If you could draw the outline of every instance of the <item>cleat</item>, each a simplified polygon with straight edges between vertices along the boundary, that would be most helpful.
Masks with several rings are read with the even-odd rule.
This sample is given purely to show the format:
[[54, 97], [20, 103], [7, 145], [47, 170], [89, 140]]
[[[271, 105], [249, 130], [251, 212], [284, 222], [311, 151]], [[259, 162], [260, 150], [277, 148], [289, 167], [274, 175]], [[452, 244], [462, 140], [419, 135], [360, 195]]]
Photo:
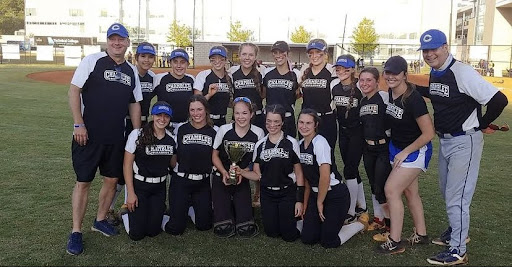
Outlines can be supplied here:
[[[434, 244], [442, 246], [449, 246], [450, 240], [451, 240], [451, 236], [452, 228], [450, 227], [448, 227], [441, 235], [439, 238], [436, 238], [431, 241]], [[465, 242], [466, 244], [470, 242], [470, 236], [466, 237]]]
[[442, 265], [447, 266], [458, 265], [467, 264], [468, 262], [468, 257], [466, 252], [463, 256], [462, 254], [462, 256], [458, 254], [458, 250], [457, 249], [453, 249], [451, 250], [447, 250], [443, 251], [436, 255], [427, 259], [427, 262], [434, 265]]
[[389, 255], [402, 253], [405, 251], [405, 247], [403, 246], [401, 241], [396, 242], [394, 241], [390, 238], [388, 238], [386, 242], [378, 246], [377, 245], [376, 252], [383, 254], [389, 254]]
[[386, 227], [385, 224], [384, 220], [380, 220], [379, 218], [375, 217], [374, 216], [372, 223], [369, 225], [368, 230], [369, 231], [371, 231], [383, 229]]
[[417, 245], [424, 245], [429, 244], [429, 242], [428, 235], [423, 236], [416, 233], [416, 228], [413, 228], [413, 234], [407, 239], [409, 244], [412, 246]]
[[67, 249], [66, 250], [68, 254], [73, 255], [78, 255], [82, 253], [83, 252], [83, 248], [82, 233], [78, 232], [75, 232], [71, 233], [68, 239], [67, 245]]
[[119, 231], [113, 226], [108, 223], [106, 219], [97, 222], [95, 218], [92, 228], [91, 226], [91, 230], [102, 233], [104, 235], [110, 237], [110, 236], [114, 236], [119, 234]]

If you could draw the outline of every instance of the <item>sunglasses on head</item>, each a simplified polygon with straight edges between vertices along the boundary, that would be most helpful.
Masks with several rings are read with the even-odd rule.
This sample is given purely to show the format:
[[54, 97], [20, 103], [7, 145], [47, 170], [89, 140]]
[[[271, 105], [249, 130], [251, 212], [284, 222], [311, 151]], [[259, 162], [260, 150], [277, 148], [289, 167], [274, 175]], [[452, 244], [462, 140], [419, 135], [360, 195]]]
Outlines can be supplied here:
[[236, 103], [242, 101], [247, 103], [252, 104], [251, 100], [249, 98], [245, 97], [238, 97], [234, 99], [233, 102]]

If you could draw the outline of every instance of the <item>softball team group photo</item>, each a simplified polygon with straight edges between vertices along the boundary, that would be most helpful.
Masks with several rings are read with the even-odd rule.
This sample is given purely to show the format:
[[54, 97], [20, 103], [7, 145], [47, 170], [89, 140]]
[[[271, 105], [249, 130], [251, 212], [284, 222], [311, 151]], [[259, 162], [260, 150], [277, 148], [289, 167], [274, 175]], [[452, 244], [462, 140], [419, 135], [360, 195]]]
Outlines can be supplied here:
[[[483, 78], [470, 66], [455, 59], [449, 49], [445, 34], [435, 28], [421, 34], [419, 51], [431, 70], [427, 88], [408, 82], [408, 62], [398, 54], [386, 60], [381, 71], [374, 67], [357, 68], [354, 55], [342, 54], [330, 65], [327, 44], [323, 39], [311, 39], [304, 48], [310, 63], [298, 71], [289, 58], [290, 46], [284, 41], [276, 41], [271, 48], [275, 66], [262, 68], [258, 63], [258, 46], [252, 43], [241, 43], [238, 50], [239, 64], [228, 68], [228, 50], [222, 46], [213, 46], [209, 51], [210, 68], [194, 76], [187, 74], [190, 58], [185, 49], [177, 48], [170, 53], [169, 72], [155, 74], [152, 70], [157, 54], [153, 44], [142, 42], [137, 46], [133, 65], [124, 59], [131, 40], [123, 24], [114, 23], [108, 29], [106, 50], [85, 57], [76, 70], [69, 89], [69, 104], [74, 122], [71, 152], [76, 181], [72, 196], [72, 229], [66, 245], [68, 254], [79, 255], [84, 251], [82, 228], [91, 185], [98, 169], [103, 180], [99, 194], [98, 207], [91, 229], [106, 236], [114, 236], [125, 232], [134, 241], [163, 234], [183, 235], [191, 221], [196, 231], [209, 231], [218, 238], [252, 239], [260, 233], [272, 238], [331, 248], [340, 247], [358, 233], [372, 231], [376, 254], [402, 254], [410, 247], [440, 244], [439, 254], [424, 256], [427, 262], [434, 265], [455, 265], [468, 263], [470, 207], [477, 183], [483, 146], [483, 133], [494, 133], [492, 125], [508, 103], [506, 96]], [[437, 147], [439, 187], [449, 224], [444, 232], [429, 238], [420, 191], [421, 174], [428, 171], [435, 136], [440, 140]], [[404, 229], [404, 197], [413, 222], [412, 233]], [[118, 208], [116, 203], [124, 194], [124, 204]], [[300, 111], [295, 108], [296, 100], [302, 100]], [[426, 101], [431, 103], [433, 114], [429, 113]], [[362, 160], [365, 175], [358, 171]], [[369, 189], [362, 186], [366, 175]], [[378, 88], [383, 79], [387, 88]]]

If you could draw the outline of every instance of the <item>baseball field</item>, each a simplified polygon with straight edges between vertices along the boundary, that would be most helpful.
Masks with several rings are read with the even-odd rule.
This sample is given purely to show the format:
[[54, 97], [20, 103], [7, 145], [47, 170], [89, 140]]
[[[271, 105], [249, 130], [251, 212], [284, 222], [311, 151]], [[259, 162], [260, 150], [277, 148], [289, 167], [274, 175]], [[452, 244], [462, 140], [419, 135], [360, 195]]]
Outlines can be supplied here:
[[[218, 239], [211, 232], [197, 232], [190, 223], [184, 235], [176, 237], [163, 233], [154, 238], [147, 238], [137, 242], [132, 242], [123, 230], [120, 236], [106, 237], [90, 230], [97, 208], [97, 198], [101, 182], [99, 176], [93, 181], [88, 209], [83, 225], [85, 252], [79, 256], [69, 256], [65, 250], [67, 238], [71, 228], [71, 194], [75, 181], [70, 154], [72, 122], [67, 100], [67, 93], [73, 69], [48, 65], [0, 65], [0, 167], [2, 174], [0, 181], [0, 265], [216, 265], [267, 265], [271, 266], [294, 265], [351, 265], [396, 266], [427, 265], [426, 258], [440, 251], [441, 247], [432, 244], [418, 247], [407, 247], [405, 253], [391, 256], [375, 254], [374, 249], [377, 243], [372, 240], [373, 233], [358, 234], [338, 249], [325, 249], [318, 245], [307, 246], [298, 241], [291, 243], [266, 237], [263, 233], [252, 239]], [[512, 162], [511, 144], [512, 136], [510, 132], [498, 132], [486, 136], [478, 186], [472, 203], [470, 233], [471, 241], [468, 246], [469, 265], [508, 265], [512, 264], [512, 228], [509, 224], [508, 215], [512, 214], [510, 177]], [[434, 238], [448, 226], [443, 200], [438, 190], [437, 171], [438, 142], [436, 137], [433, 143], [435, 152], [428, 171], [420, 177], [420, 191], [423, 201], [428, 234]], [[412, 232], [412, 220], [406, 208], [403, 239], [407, 238]], [[512, 122], [512, 103], [495, 123]], [[367, 200], [371, 211], [371, 203], [366, 176], [361, 164], [360, 169], [366, 188]], [[422, 79], [415, 82], [425, 82], [425, 74], [411, 79]], [[255, 210], [257, 222], [261, 225], [259, 210]], [[498, 79], [497, 84], [507, 85], [508, 81]], [[511, 101], [510, 88], [504, 90]], [[338, 162], [339, 169], [344, 164]]]

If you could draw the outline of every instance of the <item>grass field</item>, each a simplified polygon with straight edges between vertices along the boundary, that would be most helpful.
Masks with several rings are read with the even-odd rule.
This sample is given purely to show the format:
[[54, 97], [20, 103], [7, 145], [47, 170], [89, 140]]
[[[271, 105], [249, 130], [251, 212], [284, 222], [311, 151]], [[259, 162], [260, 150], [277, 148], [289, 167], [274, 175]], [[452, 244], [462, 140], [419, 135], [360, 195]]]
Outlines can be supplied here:
[[[0, 265], [336, 265], [405, 265], [427, 265], [425, 259], [442, 249], [436, 245], [408, 248], [405, 253], [393, 256], [376, 255], [373, 250], [377, 244], [371, 239], [372, 233], [358, 234], [340, 248], [327, 250], [318, 245], [306, 246], [299, 241], [287, 243], [279, 239], [271, 239], [262, 234], [251, 240], [215, 238], [212, 232], [197, 232], [191, 224], [183, 236], [174, 237], [164, 233], [154, 238], [147, 238], [138, 242], [131, 241], [123, 230], [120, 236], [108, 238], [90, 230], [97, 206], [97, 200], [101, 179], [94, 180], [83, 228], [85, 245], [85, 252], [79, 256], [70, 256], [65, 251], [65, 246], [71, 227], [71, 194], [75, 179], [70, 157], [71, 126], [72, 121], [67, 102], [67, 86], [35, 81], [25, 78], [28, 73], [59, 68], [54, 66], [12, 66], [0, 65], [0, 167], [2, 174], [0, 181]], [[468, 252], [470, 265], [510, 265], [512, 261], [512, 246], [510, 240], [512, 231], [507, 218], [512, 212], [512, 206], [508, 201], [511, 195], [510, 174], [512, 162], [510, 141], [511, 133], [498, 132], [492, 135], [487, 135], [479, 181], [472, 205], [470, 237]], [[432, 237], [436, 236], [446, 228], [447, 222], [444, 205], [437, 187], [437, 139], [434, 143], [435, 153], [428, 172], [421, 177], [420, 190], [423, 200], [428, 233]], [[510, 104], [497, 122], [512, 122], [512, 108]], [[407, 238], [413, 228], [407, 209], [403, 237]], [[367, 181], [364, 171], [360, 169], [366, 185]], [[259, 223], [259, 210], [255, 212]]]

